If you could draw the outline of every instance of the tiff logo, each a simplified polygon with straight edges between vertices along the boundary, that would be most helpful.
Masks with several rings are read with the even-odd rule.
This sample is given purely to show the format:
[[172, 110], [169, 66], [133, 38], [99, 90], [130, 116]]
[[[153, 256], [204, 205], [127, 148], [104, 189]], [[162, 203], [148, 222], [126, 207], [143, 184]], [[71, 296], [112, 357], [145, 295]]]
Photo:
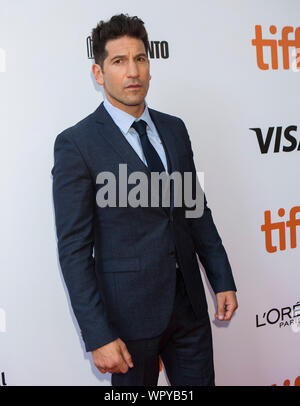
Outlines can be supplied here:
[[[286, 26], [282, 28], [281, 35], [281, 39], [269, 39], [263, 38], [262, 33], [262, 25], [255, 25], [255, 37], [252, 41], [252, 45], [256, 47], [256, 51], [257, 63], [258, 67], [262, 70], [269, 70], [269, 64], [265, 62], [263, 50], [267, 47], [271, 52], [271, 65], [273, 70], [278, 70], [278, 46], [281, 47], [282, 57], [283, 69], [287, 70], [290, 69], [290, 55], [289, 50], [292, 46], [294, 49], [292, 54], [296, 59], [295, 64], [293, 61], [293, 71], [300, 71], [300, 27], [297, 27], [294, 32], [294, 28], [290, 26]], [[274, 36], [277, 32], [277, 28], [274, 24], [269, 27], [269, 32]], [[294, 33], [294, 39], [289, 38], [289, 34], [295, 32]]]
[[[289, 213], [289, 221], [283, 221], [271, 222], [271, 210], [264, 211], [264, 219], [265, 221], [263, 225], [261, 225], [261, 231], [265, 232], [265, 244], [267, 252], [272, 253], [277, 252], [277, 246], [273, 246], [272, 235], [272, 231], [278, 230], [279, 234], [279, 246], [280, 250], [286, 250], [286, 226], [290, 231], [290, 247], [295, 249], [297, 244], [296, 233], [296, 229], [300, 224], [300, 218], [296, 219], [296, 214], [300, 212], [300, 206], [292, 207]], [[282, 207], [278, 211], [278, 216], [282, 218], [285, 214], [285, 211]]]
[[2, 332], [6, 332], [6, 315], [4, 309], [0, 308], [0, 333]]
[[4, 49], [0, 48], [0, 73], [2, 73], [6, 72], [6, 51]]

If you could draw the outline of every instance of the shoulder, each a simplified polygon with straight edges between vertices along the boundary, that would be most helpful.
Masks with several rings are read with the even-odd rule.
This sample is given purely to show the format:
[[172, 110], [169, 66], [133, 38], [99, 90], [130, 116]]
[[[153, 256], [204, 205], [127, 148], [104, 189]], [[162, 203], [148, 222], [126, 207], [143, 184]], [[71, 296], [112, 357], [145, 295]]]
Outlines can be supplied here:
[[80, 144], [83, 139], [89, 134], [93, 131], [95, 131], [95, 111], [79, 121], [72, 125], [66, 128], [57, 135], [55, 140], [55, 144], [61, 142], [68, 141], [76, 144]]
[[180, 117], [166, 113], [150, 108], [148, 108], [148, 109], [151, 115], [152, 114], [159, 120], [169, 121], [170, 123], [179, 124], [183, 124], [184, 126], [184, 123], [182, 119]]

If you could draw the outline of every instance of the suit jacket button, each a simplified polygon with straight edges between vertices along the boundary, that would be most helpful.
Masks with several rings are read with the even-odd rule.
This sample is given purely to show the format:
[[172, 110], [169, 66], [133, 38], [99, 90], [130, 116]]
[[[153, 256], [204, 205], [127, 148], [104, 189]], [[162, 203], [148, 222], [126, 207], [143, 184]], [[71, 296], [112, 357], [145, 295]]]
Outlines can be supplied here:
[[169, 253], [169, 257], [170, 256], [174, 257], [175, 256], [175, 252], [174, 251], [170, 251]]

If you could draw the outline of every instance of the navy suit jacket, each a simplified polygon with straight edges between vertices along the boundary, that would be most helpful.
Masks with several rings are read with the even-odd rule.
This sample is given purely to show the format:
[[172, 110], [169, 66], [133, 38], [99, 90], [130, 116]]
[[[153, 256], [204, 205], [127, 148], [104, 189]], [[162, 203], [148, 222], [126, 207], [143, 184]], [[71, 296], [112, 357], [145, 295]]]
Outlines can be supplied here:
[[[96, 193], [102, 185], [96, 183], [97, 175], [103, 171], [113, 172], [118, 180], [120, 163], [127, 163], [128, 175], [135, 171], [144, 172], [150, 181], [150, 172], [123, 135], [106, 110], [102, 102], [94, 112], [73, 126], [65, 130], [57, 136], [54, 144], [53, 193], [59, 258], [62, 272], [69, 294], [72, 307], [80, 328], [87, 352], [91, 351], [119, 337], [124, 340], [147, 338], [159, 335], [166, 327], [171, 316], [176, 284], [176, 258], [179, 263], [194, 313], [198, 318], [208, 308], [197, 259], [197, 253], [214, 292], [236, 289], [227, 255], [213, 220], [205, 195], [203, 216], [196, 218], [185, 218], [186, 207], [171, 207], [169, 211], [162, 207], [99, 207], [96, 201]], [[179, 118], [148, 108], [163, 143], [167, 156], [169, 169], [180, 172], [189, 171], [196, 175], [190, 139], [183, 121]]]

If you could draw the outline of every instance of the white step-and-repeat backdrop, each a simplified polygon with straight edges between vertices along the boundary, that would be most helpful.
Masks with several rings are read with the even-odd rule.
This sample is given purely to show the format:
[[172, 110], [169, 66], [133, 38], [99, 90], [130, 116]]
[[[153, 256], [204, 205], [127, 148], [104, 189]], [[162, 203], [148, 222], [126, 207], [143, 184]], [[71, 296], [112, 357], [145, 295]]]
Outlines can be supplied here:
[[[151, 46], [150, 62], [152, 78], [147, 100], [150, 107], [182, 118], [186, 123], [192, 142], [197, 170], [204, 172], [207, 200], [230, 260], [238, 289], [239, 308], [231, 321], [226, 324], [214, 321], [215, 301], [205, 277], [210, 316], [212, 321], [217, 385], [300, 385], [300, 200], [299, 183], [300, 133], [299, 100], [300, 78], [300, 3], [296, 0], [283, 1], [235, 0], [188, 0], [175, 3], [171, 0], [144, 2], [136, 0], [50, 0], [0, 0], [0, 102], [1, 166], [0, 339], [0, 385], [110, 385], [110, 375], [100, 373], [93, 365], [91, 354], [85, 352], [60, 270], [57, 253], [52, 190], [53, 143], [57, 134], [94, 111], [103, 99], [101, 89], [96, 85], [91, 72], [92, 59], [90, 37], [92, 28], [101, 20], [106, 20], [115, 14], [126, 13], [139, 16], [145, 23]], [[160, 373], [159, 384], [164, 386], [167, 382], [163, 368]]]

